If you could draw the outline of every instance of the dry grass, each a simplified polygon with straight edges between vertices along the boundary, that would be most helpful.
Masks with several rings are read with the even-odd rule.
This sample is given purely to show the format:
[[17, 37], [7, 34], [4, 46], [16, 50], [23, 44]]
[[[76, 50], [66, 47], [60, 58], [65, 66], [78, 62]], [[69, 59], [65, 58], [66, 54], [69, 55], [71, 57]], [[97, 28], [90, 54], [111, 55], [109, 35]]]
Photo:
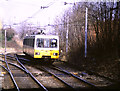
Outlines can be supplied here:
[[[22, 49], [23, 45], [22, 40], [19, 39], [18, 35], [15, 35], [13, 39], [11, 41], [7, 41], [6, 47], [7, 45], [6, 50], [6, 52], [9, 53], [13, 53], [22, 52]], [[4, 47], [5, 43], [3, 40], [2, 44], [3, 48], [0, 48], [0, 53], [5, 53], [5, 47], [4, 49], [5, 45]]]

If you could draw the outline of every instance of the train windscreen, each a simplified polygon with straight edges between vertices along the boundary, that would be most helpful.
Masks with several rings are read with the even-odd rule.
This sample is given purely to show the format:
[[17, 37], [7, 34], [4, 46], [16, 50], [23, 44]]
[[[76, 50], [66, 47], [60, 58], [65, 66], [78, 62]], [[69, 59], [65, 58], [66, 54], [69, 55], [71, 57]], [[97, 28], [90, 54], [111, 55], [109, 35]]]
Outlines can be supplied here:
[[53, 39], [43, 38], [38, 38], [37, 41], [37, 47], [42, 48], [57, 48], [57, 39]]

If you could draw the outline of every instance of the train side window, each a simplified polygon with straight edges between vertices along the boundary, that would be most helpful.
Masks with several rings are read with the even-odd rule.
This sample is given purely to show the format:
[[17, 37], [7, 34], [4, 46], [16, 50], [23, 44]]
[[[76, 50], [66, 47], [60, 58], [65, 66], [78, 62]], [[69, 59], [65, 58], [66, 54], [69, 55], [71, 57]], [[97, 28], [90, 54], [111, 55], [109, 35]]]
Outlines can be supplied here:
[[30, 47], [32, 47], [32, 39], [30, 39], [29, 44], [30, 42]]
[[30, 46], [33, 47], [33, 39], [31, 39], [30, 42]]
[[30, 45], [32, 48], [32, 39], [30, 39]]
[[36, 39], [33, 39], [32, 43], [32, 47], [34, 47], [34, 40]]
[[26, 44], [26, 38], [25, 40], [25, 46]]
[[23, 45], [25, 45], [25, 38], [23, 41]]
[[34, 39], [31, 39], [30, 41], [30, 45], [32, 48], [32, 40]]
[[28, 47], [29, 45], [29, 38], [28, 40]]
[[27, 45], [28, 47], [28, 42], [29, 42], [27, 38]]
[[26, 44], [26, 38], [25, 40], [25, 46]]
[[26, 40], [26, 46], [28, 43], [27, 38]]
[[31, 46], [31, 39], [29, 39], [29, 46]]
[[28, 40], [26, 38], [26, 46], [28, 44]]

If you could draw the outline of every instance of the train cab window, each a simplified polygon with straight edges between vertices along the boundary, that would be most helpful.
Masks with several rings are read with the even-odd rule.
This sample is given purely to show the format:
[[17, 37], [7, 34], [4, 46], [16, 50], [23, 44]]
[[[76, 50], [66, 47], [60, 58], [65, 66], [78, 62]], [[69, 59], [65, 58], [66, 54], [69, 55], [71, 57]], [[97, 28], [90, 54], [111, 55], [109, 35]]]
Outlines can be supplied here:
[[50, 42], [50, 47], [55, 48], [57, 47], [57, 39], [51, 39]]
[[44, 48], [57, 48], [57, 39], [52, 39], [44, 38], [46, 39], [40, 38], [38, 38], [37, 41], [37, 47]]
[[44, 48], [49, 48], [49, 39], [44, 39]]
[[37, 47], [39, 47], [43, 48], [44, 46], [44, 39], [39, 39], [38, 37], [37, 42]]

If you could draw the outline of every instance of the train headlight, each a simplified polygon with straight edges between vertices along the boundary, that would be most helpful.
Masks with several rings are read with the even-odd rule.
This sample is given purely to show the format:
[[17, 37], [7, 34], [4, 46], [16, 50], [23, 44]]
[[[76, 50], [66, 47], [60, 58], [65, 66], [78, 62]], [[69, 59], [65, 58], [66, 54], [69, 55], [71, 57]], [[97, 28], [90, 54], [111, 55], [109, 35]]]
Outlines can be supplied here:
[[40, 55], [40, 52], [35, 52], [35, 55]]
[[54, 56], [57, 56], [59, 54], [57, 53], [53, 53]]

